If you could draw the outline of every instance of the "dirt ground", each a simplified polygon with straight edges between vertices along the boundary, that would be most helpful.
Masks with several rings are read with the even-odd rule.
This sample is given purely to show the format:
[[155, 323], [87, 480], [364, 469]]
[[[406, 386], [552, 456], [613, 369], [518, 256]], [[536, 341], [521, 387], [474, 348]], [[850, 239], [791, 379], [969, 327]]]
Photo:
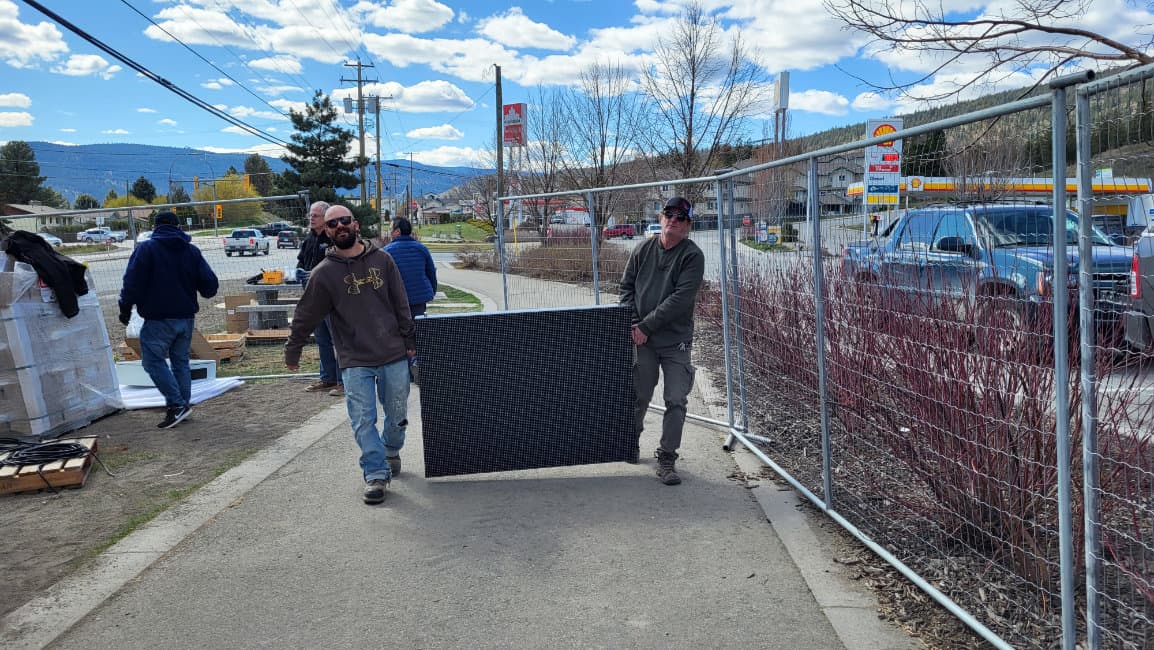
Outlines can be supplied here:
[[96, 464], [82, 488], [0, 496], [5, 530], [0, 542], [0, 575], [5, 575], [5, 588], [0, 590], [0, 615], [10, 612], [82, 565], [142, 523], [324, 409], [343, 400], [326, 394], [304, 393], [308, 379], [281, 379], [247, 382], [242, 386], [193, 407], [190, 417], [173, 429], [157, 430], [163, 409], [120, 411], [68, 435], [98, 435], [98, 456], [116, 476], [110, 477]]

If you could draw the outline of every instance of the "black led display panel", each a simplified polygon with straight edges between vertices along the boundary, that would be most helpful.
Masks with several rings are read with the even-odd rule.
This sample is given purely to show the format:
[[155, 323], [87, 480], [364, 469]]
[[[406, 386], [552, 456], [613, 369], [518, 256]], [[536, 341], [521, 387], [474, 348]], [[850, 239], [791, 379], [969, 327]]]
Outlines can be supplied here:
[[636, 444], [631, 426], [634, 395], [632, 383], [633, 351], [628, 310], [617, 305], [594, 307], [434, 316], [417, 319], [422, 427], [426, 476], [431, 477], [624, 461], [634, 456]]

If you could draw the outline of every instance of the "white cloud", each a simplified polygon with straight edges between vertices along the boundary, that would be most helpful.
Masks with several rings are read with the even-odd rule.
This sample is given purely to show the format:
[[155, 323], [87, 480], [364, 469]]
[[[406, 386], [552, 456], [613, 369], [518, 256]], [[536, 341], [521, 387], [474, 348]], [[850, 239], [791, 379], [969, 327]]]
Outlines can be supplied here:
[[269, 104], [281, 110], [287, 115], [291, 109], [299, 113], [303, 113], [307, 110], [308, 103], [303, 101], [295, 101], [284, 99], [277, 99], [269, 102]]
[[59, 131], [67, 133], [73, 133], [77, 132], [77, 129], [73, 128], [63, 128], [59, 129]]
[[524, 47], [564, 51], [573, 47], [576, 42], [575, 38], [557, 31], [545, 24], [534, 21], [524, 15], [521, 7], [511, 7], [506, 13], [481, 20], [476, 28], [479, 33], [495, 41], [514, 47]]
[[525, 60], [502, 45], [482, 38], [466, 39], [423, 39], [403, 34], [369, 34], [364, 35], [363, 44], [370, 53], [394, 66], [403, 68], [412, 65], [426, 65], [436, 72], [447, 74], [469, 81], [492, 81], [492, 65], [500, 65], [507, 70], [520, 69], [528, 65]]
[[158, 112], [154, 109], [146, 107], [143, 107], [136, 109], [137, 112], [142, 113], [154, 113]]
[[856, 96], [851, 103], [852, 108], [857, 111], [862, 111], [871, 112], [888, 110], [894, 106], [895, 102], [875, 92], [863, 92]]
[[212, 146], [203, 146], [195, 148], [201, 151], [206, 151], [212, 153], [239, 153], [246, 154], [257, 153], [262, 155], [276, 158], [287, 152], [284, 148], [273, 144], [258, 144], [250, 147], [240, 148], [228, 148]]
[[290, 92], [301, 92], [303, 89], [297, 86], [289, 85], [268, 85], [256, 87], [258, 90], [270, 96], [276, 96]]
[[406, 137], [418, 139], [459, 140], [465, 135], [458, 129], [449, 124], [444, 124], [439, 126], [419, 128], [414, 129], [406, 133]]
[[843, 115], [848, 114], [849, 100], [843, 96], [829, 91], [819, 90], [808, 90], [799, 92], [790, 92], [789, 105], [792, 110], [806, 111], [830, 115]]
[[287, 55], [280, 55], [272, 57], [267, 57], [253, 60], [248, 62], [249, 67], [264, 70], [286, 74], [300, 74], [303, 68], [299, 59], [293, 56]]
[[111, 64], [101, 56], [92, 54], [79, 54], [70, 56], [63, 64], [52, 67], [53, 72], [69, 76], [83, 76], [98, 75], [104, 79], [110, 79], [123, 68], [118, 65]]
[[21, 93], [7, 93], [5, 94], [0, 94], [0, 106], [23, 108], [31, 107], [31, 100], [29, 96]]
[[36, 61], [54, 61], [61, 55], [68, 52], [68, 48], [59, 29], [51, 22], [43, 21], [34, 25], [20, 22], [18, 5], [8, 0], [0, 0], [0, 60], [15, 68], [31, 67]]
[[175, 126], [179, 123], [174, 120], [169, 118], [158, 120], [158, 124], [169, 126]]
[[251, 135], [251, 133], [243, 128], [238, 126], [233, 125], [221, 129], [221, 132], [226, 133], [242, 135]]
[[200, 83], [201, 87], [208, 89], [217, 90], [222, 89], [222, 85], [214, 80], [209, 82]]
[[[367, 95], [374, 95], [382, 98], [383, 106], [388, 106], [398, 111], [412, 113], [445, 112], [460, 112], [474, 109], [476, 105], [461, 88], [447, 81], [437, 80], [435, 81], [423, 81], [408, 87], [395, 82], [365, 85], [362, 92]], [[332, 90], [331, 95], [335, 104], [342, 104], [344, 97], [356, 97], [356, 88], [340, 88]]]
[[[491, 157], [491, 153], [483, 149], [468, 147], [461, 147], [443, 146], [428, 151], [414, 152], [413, 160], [427, 165], [442, 166], [468, 166], [481, 167], [485, 166], [484, 161]], [[399, 159], [408, 157], [407, 152], [395, 152], [392, 157]]]
[[374, 3], [362, 1], [352, 8], [353, 12], [360, 13], [365, 21], [372, 26], [408, 33], [418, 33], [436, 30], [452, 20], [454, 14], [451, 8], [434, 0], [394, 0], [389, 6], [381, 7]]
[[75, 143], [66, 141], [56, 140], [51, 142], [51, 143], [55, 145], [66, 146], [79, 146]]
[[287, 121], [289, 118], [285, 115], [275, 112], [258, 110], [248, 106], [239, 105], [232, 107], [225, 107], [228, 113], [234, 117], [245, 119], [250, 117], [254, 117], [266, 119]]
[[0, 112], [0, 127], [14, 127], [31, 126], [35, 118], [29, 112]]
[[106, 130], [101, 131], [102, 134], [109, 135], [127, 135], [131, 133], [131, 132], [121, 128], [116, 129]]

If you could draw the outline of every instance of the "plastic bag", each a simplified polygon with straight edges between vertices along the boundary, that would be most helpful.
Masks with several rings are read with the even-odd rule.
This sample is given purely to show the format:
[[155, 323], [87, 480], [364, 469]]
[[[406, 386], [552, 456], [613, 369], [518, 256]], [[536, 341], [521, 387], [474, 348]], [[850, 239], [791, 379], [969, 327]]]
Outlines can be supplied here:
[[139, 339], [141, 329], [144, 323], [144, 319], [138, 314], [135, 305], [132, 309], [130, 320], [125, 330], [125, 334], [126, 338], [134, 338]]

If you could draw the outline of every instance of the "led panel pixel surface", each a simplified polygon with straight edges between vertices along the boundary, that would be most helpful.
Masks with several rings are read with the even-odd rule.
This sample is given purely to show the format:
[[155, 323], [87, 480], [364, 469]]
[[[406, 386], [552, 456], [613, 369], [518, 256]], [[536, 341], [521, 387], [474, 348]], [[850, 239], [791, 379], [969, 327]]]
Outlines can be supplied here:
[[594, 307], [438, 316], [417, 319], [422, 424], [426, 477], [625, 461], [634, 456], [636, 443], [632, 430], [632, 369], [633, 351], [628, 310], [617, 305]]

